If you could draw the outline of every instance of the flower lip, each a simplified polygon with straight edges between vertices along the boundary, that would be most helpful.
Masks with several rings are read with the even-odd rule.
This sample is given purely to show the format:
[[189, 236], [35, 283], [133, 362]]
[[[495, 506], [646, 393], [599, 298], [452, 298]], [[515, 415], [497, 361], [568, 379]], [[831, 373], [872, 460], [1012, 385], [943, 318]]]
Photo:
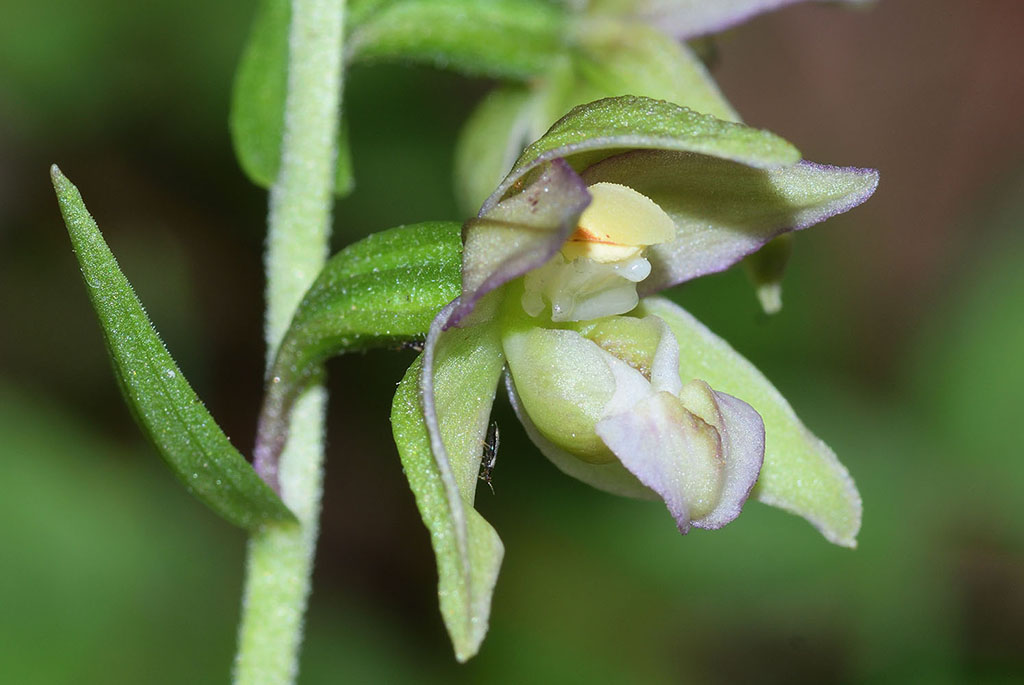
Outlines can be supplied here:
[[513, 405], [537, 445], [560, 469], [595, 486], [622, 494], [647, 497], [654, 493], [663, 500], [683, 534], [692, 527], [717, 529], [737, 517], [759, 474], [764, 455], [764, 425], [754, 408], [695, 379], [685, 384], [679, 374], [679, 342], [664, 321], [652, 316], [641, 320], [623, 316], [606, 323], [616, 324], [601, 337], [606, 343], [613, 338], [631, 340], [653, 356], [648, 362], [649, 376], [645, 376], [627, 359], [619, 358], [581, 332], [561, 329], [511, 329], [503, 335]]

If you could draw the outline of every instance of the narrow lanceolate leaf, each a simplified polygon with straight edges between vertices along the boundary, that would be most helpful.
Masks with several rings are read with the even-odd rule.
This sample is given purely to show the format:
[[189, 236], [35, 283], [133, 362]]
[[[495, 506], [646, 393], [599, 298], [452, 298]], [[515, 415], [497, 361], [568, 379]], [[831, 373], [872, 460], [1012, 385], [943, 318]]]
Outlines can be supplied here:
[[[590, 5], [595, 13], [610, 13], [624, 15], [629, 18], [651, 24], [670, 35], [683, 40], [721, 31], [747, 20], [761, 13], [805, 0], [597, 0]], [[817, 0], [855, 5], [865, 4], [874, 0]]]
[[273, 482], [276, 462], [287, 436], [288, 416], [294, 401], [311, 379], [316, 378], [324, 361], [338, 354], [384, 347], [395, 347], [408, 342], [424, 339], [436, 313], [459, 294], [461, 253], [460, 224], [448, 222], [431, 222], [395, 228], [375, 234], [349, 246], [331, 258], [301, 302], [283, 339], [271, 370], [259, 422], [254, 458], [257, 471]]
[[680, 352], [680, 372], [683, 379], [700, 378], [719, 391], [738, 397], [752, 406], [763, 418], [766, 436], [764, 463], [753, 495], [761, 501], [802, 516], [815, 526], [830, 542], [854, 548], [861, 521], [861, 499], [849, 474], [829, 447], [807, 429], [784, 398], [754, 366], [680, 307], [663, 298], [646, 298], [634, 314], [641, 316], [653, 314], [666, 322], [678, 340]]
[[473, 504], [490, 411], [504, 361], [495, 323], [490, 322], [473, 327], [440, 332], [441, 324], [451, 311], [444, 311], [428, 343], [431, 347], [409, 368], [395, 396], [391, 417], [394, 435], [401, 459], [423, 521], [430, 532], [438, 568], [440, 608], [458, 660], [463, 662], [475, 655], [487, 631], [491, 598], [503, 555], [503, 545], [492, 527], [474, 510]]
[[86, 208], [76, 187], [54, 165], [51, 175], [66, 225], [82, 270], [90, 299], [97, 314], [119, 384], [131, 411], [166, 463], [191, 493], [228, 521], [248, 529], [254, 529], [267, 522], [293, 519], [292, 514], [232, 445], [193, 391], [158, 336]]
[[606, 158], [632, 150], [647, 149], [694, 153], [737, 162], [753, 168], [775, 168], [796, 163], [800, 158], [799, 151], [789, 143], [772, 133], [717, 119], [668, 102], [640, 97], [627, 96], [604, 99], [575, 108], [551, 127], [547, 133], [525, 150], [507, 177], [484, 205], [483, 212], [496, 204], [526, 174], [545, 162], [564, 157], [576, 170], [582, 170]]
[[786, 232], [803, 229], [857, 206], [866, 200], [877, 188], [878, 176], [876, 170], [822, 165], [806, 162], [775, 169], [761, 169], [706, 155], [690, 155], [678, 152], [641, 150], [609, 158], [586, 169], [582, 177], [589, 184], [599, 181], [625, 184], [652, 199], [674, 220], [677, 235], [673, 241], [655, 246], [648, 252], [653, 274], [641, 285], [644, 292], [650, 293], [699, 276], [724, 270], [758, 249], [771, 239]]
[[360, 22], [348, 40], [346, 47], [352, 61], [399, 60], [422, 62], [471, 74], [509, 78], [525, 78], [543, 72], [563, 50], [562, 39], [565, 21], [565, 13], [552, 4], [538, 0], [401, 0], [385, 4]]
[[[262, 187], [269, 187], [276, 178], [279, 166], [284, 124], [284, 109], [287, 86], [288, 34], [290, 19], [290, 0], [261, 0], [235, 75], [229, 123], [233, 145], [241, 168], [252, 181]], [[347, 132], [343, 121], [338, 133], [335, 193], [345, 195], [352, 190], [353, 182]]]

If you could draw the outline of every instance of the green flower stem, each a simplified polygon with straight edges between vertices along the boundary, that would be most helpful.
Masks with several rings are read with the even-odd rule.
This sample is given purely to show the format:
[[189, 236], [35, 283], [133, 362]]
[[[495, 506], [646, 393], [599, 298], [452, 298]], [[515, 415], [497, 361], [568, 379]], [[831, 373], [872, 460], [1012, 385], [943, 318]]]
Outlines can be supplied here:
[[[336, 139], [343, 77], [342, 67], [344, 0], [292, 0], [285, 123], [279, 175], [270, 192], [268, 248], [266, 257], [267, 287], [266, 336], [269, 366], [298, 303], [323, 266], [327, 256], [335, 178]], [[318, 527], [322, 481], [325, 388], [318, 385], [307, 390], [295, 404], [287, 443], [276, 476], [282, 499], [297, 516], [298, 524], [269, 525], [250, 538], [246, 582], [234, 675], [237, 685], [294, 683], [298, 670], [298, 659]]]

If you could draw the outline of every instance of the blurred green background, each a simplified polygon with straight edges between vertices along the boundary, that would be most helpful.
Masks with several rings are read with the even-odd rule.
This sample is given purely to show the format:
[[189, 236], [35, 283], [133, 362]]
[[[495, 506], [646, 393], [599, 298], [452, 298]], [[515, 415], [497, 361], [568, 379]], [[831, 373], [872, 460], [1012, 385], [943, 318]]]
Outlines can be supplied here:
[[[754, 503], [726, 530], [680, 537], [662, 507], [605, 496], [563, 476], [529, 445], [501, 403], [502, 448], [492, 493], [480, 491], [478, 505], [503, 537], [508, 553], [494, 600], [490, 636], [472, 663], [456, 666], [437, 609], [434, 561], [389, 435], [390, 395], [411, 355], [380, 352], [333, 361], [325, 511], [300, 682], [794, 683], [1019, 682], [1024, 678], [1024, 528], [1019, 505], [1024, 469], [1020, 428], [1024, 391], [1024, 81], [1020, 77], [1024, 4], [1011, 0], [883, 0], [873, 11], [849, 13], [810, 3], [757, 19], [721, 37], [716, 76], [747, 122], [777, 131], [816, 161], [878, 167], [882, 186], [869, 204], [800, 236], [778, 317], [764, 318], [741, 272], [728, 272], [676, 290], [674, 297], [765, 370], [815, 432], [833, 446], [858, 482], [866, 511], [858, 551], [834, 548], [798, 518]], [[228, 681], [238, 611], [245, 537], [189, 499], [142, 439], [119, 398], [49, 184], [47, 166], [55, 160], [79, 187], [167, 344], [207, 405], [244, 452], [250, 451], [260, 392], [264, 193], [245, 182], [234, 161], [226, 129], [231, 74], [254, 8], [249, 0], [55, 3], [6, 0], [0, 32], [0, 683], [219, 683]], [[452, 138], [487, 84], [416, 67], [357, 68], [347, 85], [357, 190], [337, 208], [336, 247], [399, 222], [457, 218], [450, 185]]]

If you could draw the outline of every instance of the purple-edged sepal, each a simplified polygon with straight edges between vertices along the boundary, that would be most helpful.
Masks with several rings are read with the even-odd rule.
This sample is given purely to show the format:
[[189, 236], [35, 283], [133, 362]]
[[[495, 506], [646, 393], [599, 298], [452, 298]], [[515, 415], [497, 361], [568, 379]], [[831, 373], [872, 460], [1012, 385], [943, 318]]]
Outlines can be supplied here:
[[466, 221], [463, 231], [462, 293], [444, 327], [456, 325], [471, 312], [480, 298], [504, 284], [540, 266], [553, 256], [576, 228], [579, 217], [591, 200], [583, 181], [564, 160], [556, 159], [543, 168], [531, 183], [507, 198], [482, 212], [480, 217]]
[[492, 594], [503, 555], [503, 546], [496, 532], [473, 508], [478, 472], [492, 404], [504, 363], [496, 324], [492, 319], [478, 325], [442, 331], [441, 327], [455, 307], [451, 304], [440, 313], [429, 334], [423, 354], [409, 369], [396, 392], [391, 415], [393, 431], [403, 466], [424, 523], [430, 531], [439, 574], [438, 592], [442, 614], [459, 662], [474, 656], [486, 634]]

